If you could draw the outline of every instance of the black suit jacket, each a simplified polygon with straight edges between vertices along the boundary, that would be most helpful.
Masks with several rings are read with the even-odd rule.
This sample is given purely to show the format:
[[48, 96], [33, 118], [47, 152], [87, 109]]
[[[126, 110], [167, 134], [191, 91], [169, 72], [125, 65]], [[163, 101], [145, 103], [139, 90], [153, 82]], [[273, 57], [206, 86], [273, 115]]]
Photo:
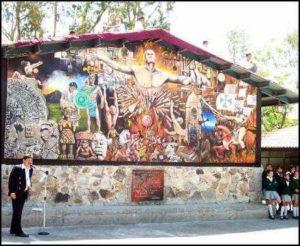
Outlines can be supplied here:
[[[9, 190], [8, 195], [9, 197], [11, 193], [19, 193], [24, 192], [24, 191], [26, 187], [26, 178], [25, 169], [22, 169], [21, 165], [17, 165], [19, 166], [15, 166], [12, 170], [9, 177]], [[31, 181], [32, 172], [33, 174], [33, 169], [31, 168], [30, 167], [29, 175]]]

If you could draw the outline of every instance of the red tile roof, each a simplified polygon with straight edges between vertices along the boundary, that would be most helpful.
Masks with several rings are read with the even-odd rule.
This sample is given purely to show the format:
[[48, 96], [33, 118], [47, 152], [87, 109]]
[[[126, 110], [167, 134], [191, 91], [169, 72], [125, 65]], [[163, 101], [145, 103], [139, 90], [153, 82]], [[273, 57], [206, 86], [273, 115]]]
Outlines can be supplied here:
[[[20, 40], [12, 44], [5, 44], [1, 46], [3, 58], [12, 58], [20, 54], [24, 56], [33, 50], [30, 49], [37, 49], [40, 54], [59, 51], [71, 48], [72, 47], [83, 47], [85, 43], [90, 43], [90, 47], [94, 47], [102, 42], [113, 41], [130, 42], [150, 40], [154, 40], [159, 43], [170, 46], [177, 51], [179, 51], [184, 55], [201, 62], [206, 65], [228, 74], [239, 79], [243, 78], [243, 81], [257, 87], [262, 87], [262, 105], [276, 105], [279, 101], [285, 104], [299, 102], [299, 98], [298, 93], [283, 88], [274, 82], [267, 80], [240, 66], [241, 65], [234, 64], [203, 49], [197, 47], [175, 36], [163, 29], [146, 29], [142, 31], [129, 31], [122, 33], [107, 33], [109, 32], [92, 34], [93, 33], [61, 36], [59, 37], [37, 38], [26, 40]], [[58, 46], [49, 51], [46, 47], [55, 43]]]

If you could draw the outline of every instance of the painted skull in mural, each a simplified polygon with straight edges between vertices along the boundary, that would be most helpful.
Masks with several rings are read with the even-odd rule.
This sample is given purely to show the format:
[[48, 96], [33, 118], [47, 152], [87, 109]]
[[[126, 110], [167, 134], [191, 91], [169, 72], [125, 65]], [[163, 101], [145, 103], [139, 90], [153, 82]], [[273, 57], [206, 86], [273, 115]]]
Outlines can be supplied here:
[[92, 138], [91, 141], [91, 146], [94, 152], [97, 156], [98, 160], [104, 160], [105, 156], [106, 156], [107, 148], [107, 140], [105, 136], [101, 133], [95, 133]]
[[[178, 52], [151, 41], [146, 42], [140, 41], [140, 44], [123, 44], [117, 47], [108, 43], [107, 47], [81, 48], [76, 53], [68, 52], [54, 55], [55, 59], [50, 56], [38, 56], [33, 60], [29, 57], [25, 57], [32, 65], [36, 63], [39, 67], [38, 75], [42, 78], [42, 88], [37, 90], [35, 78], [27, 78], [28, 74], [21, 66], [17, 67], [18, 61], [8, 64], [7, 99], [5, 126], [5, 158], [16, 159], [27, 151], [36, 151], [35, 158], [46, 159], [66, 159], [70, 161], [90, 161], [107, 162], [122, 161], [138, 163], [157, 162], [165, 163], [169, 162], [226, 163], [255, 163], [256, 117], [256, 91], [243, 82], [228, 75], [220, 79], [220, 71], [210, 68], [206, 64], [186, 57], [183, 52]], [[123, 48], [127, 48], [127, 56], [118, 55]], [[23, 73], [18, 76], [13, 76], [16, 72]], [[47, 63], [54, 66], [45, 67]], [[221, 81], [223, 86], [219, 86]]]

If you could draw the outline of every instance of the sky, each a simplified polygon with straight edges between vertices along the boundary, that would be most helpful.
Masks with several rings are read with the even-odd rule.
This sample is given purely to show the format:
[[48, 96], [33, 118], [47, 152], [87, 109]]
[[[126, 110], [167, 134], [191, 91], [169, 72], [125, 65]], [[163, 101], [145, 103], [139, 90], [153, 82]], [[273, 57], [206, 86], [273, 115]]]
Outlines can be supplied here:
[[[233, 28], [238, 27], [245, 30], [248, 35], [249, 51], [256, 50], [262, 48], [273, 38], [280, 39], [293, 30], [299, 30], [298, 19], [299, 21], [299, 3], [295, 1], [269, 2], [189, 2], [177, 1], [174, 6], [174, 10], [170, 15], [171, 28], [170, 32], [174, 35], [196, 46], [201, 47], [203, 40], [208, 40], [209, 44], [209, 51], [229, 61], [230, 60], [226, 45], [226, 33]], [[57, 36], [66, 34], [71, 23], [66, 22], [59, 28]], [[52, 30], [52, 21], [45, 20], [45, 24]], [[97, 26], [96, 30], [102, 28], [103, 23], [101, 21]]]
[[[237, 27], [245, 30], [248, 36], [248, 40], [249, 44], [248, 51], [256, 50], [262, 48], [269, 43], [271, 39], [281, 39], [288, 33], [294, 30], [299, 30], [299, 3], [295, 1], [291, 2], [286, 1], [284, 2], [176, 2], [173, 13], [170, 15], [171, 19], [171, 27], [170, 32], [174, 35], [201, 48], [203, 40], [208, 40], [209, 44], [208, 48], [210, 52], [229, 61], [230, 59], [226, 45], [226, 33], [230, 30]], [[294, 104], [294, 108], [289, 116], [293, 118], [298, 118], [299, 104]]]
[[238, 27], [245, 30], [248, 35], [248, 40], [250, 44], [249, 51], [261, 48], [269, 41], [273, 38], [282, 38], [286, 34], [294, 30], [299, 30], [298, 20], [299, 16], [298, 6], [299, 2], [176, 2], [173, 13], [171, 15], [171, 33], [182, 39], [191, 43], [197, 46], [201, 46], [203, 40], [208, 40], [210, 49], [214, 50], [215, 54], [229, 60], [226, 44], [226, 33], [233, 28]]

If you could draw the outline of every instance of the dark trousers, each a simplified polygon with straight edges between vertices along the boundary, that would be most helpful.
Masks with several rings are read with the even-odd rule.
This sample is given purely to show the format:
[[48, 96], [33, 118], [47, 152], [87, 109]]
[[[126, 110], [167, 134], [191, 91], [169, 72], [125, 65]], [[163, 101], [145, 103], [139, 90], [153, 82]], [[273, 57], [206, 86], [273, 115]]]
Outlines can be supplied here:
[[14, 200], [12, 200], [12, 205], [13, 211], [12, 218], [11, 222], [10, 233], [14, 233], [18, 234], [23, 232], [22, 230], [21, 221], [22, 213], [24, 205], [25, 202], [27, 197], [27, 193], [25, 192], [21, 192], [23, 193], [17, 193], [16, 195], [16, 199]]

